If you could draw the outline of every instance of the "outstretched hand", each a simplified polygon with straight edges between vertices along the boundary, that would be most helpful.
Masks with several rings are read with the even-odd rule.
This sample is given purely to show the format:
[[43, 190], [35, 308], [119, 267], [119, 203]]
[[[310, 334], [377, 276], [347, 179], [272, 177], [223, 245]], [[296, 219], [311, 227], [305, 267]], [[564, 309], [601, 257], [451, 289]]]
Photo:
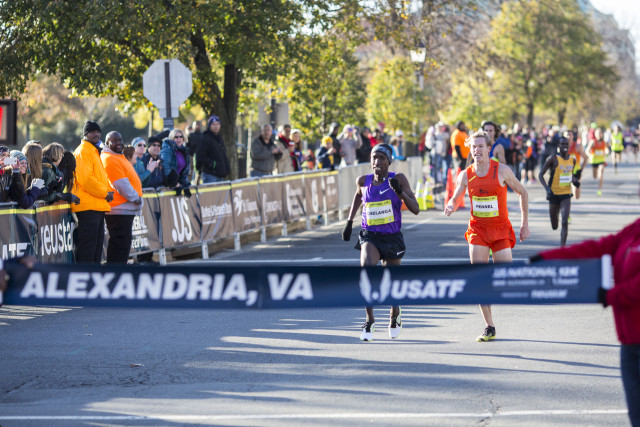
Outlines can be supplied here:
[[342, 239], [345, 241], [349, 241], [351, 237], [353, 221], [352, 220], [348, 220], [342, 232]]

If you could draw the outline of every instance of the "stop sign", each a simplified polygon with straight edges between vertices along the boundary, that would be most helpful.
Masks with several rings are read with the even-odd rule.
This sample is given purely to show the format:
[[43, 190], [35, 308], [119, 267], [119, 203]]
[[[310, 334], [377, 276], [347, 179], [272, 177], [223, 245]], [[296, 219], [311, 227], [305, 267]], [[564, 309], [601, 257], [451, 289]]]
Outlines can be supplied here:
[[144, 96], [158, 108], [162, 118], [174, 118], [178, 117], [178, 107], [189, 97], [192, 92], [192, 72], [177, 59], [161, 59], [155, 61], [147, 70], [143, 75], [143, 90]]

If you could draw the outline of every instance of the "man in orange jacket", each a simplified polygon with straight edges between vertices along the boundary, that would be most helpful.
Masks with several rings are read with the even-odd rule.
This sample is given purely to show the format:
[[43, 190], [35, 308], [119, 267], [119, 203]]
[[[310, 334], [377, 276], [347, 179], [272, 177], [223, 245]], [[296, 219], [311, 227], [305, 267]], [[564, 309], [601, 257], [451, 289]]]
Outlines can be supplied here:
[[99, 124], [93, 121], [87, 121], [83, 128], [83, 139], [80, 145], [73, 151], [76, 162], [74, 189], [72, 193], [80, 197], [80, 203], [72, 205], [72, 211], [78, 218], [76, 246], [76, 262], [83, 263], [101, 263], [104, 238], [104, 225], [105, 213], [110, 211], [109, 203], [113, 200], [113, 192], [100, 158], [100, 142], [101, 130]]
[[113, 199], [110, 203], [111, 211], [105, 215], [105, 220], [109, 233], [109, 239], [107, 249], [107, 263], [126, 263], [130, 253], [132, 238], [132, 226], [135, 215], [140, 215], [142, 211], [142, 185], [139, 177], [132, 165], [123, 154], [124, 144], [121, 136], [116, 130], [108, 133], [105, 140], [106, 146], [100, 156], [110, 182], [116, 192]]

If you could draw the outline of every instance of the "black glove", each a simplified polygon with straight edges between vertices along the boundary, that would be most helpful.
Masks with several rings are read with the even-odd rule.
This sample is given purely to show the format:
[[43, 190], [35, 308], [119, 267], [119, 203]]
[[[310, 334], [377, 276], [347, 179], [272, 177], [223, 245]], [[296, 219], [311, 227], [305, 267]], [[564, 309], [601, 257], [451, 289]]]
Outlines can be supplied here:
[[349, 241], [351, 237], [352, 231], [353, 220], [348, 220], [342, 232], [342, 239], [345, 241]]
[[580, 180], [581, 179], [582, 169], [580, 169], [574, 173], [573, 176], [578, 180]]
[[77, 205], [78, 204], [79, 204], [81, 200], [80, 199], [79, 197], [73, 194], [71, 194], [72, 196], [72, 202]]
[[68, 202], [66, 203], [71, 203], [72, 201], [72, 196], [74, 196], [70, 193], [56, 193], [56, 200], [62, 200]]
[[543, 257], [539, 254], [535, 254], [529, 258], [529, 263], [533, 263], [538, 262], [543, 260]]
[[182, 194], [183, 189], [182, 187], [178, 187], [174, 190], [176, 191], [176, 196], [181, 196]]
[[553, 193], [551, 189], [549, 187], [546, 191], [547, 195], [546, 196], [546, 200], [550, 201], [553, 195]]
[[389, 179], [389, 184], [392, 189], [396, 192], [396, 194], [400, 196], [402, 193], [403, 192], [400, 184], [397, 178], [393, 177]]
[[184, 188], [183, 190], [183, 194], [188, 198], [189, 198], [193, 195], [192, 194], [189, 188]]
[[608, 291], [605, 289], [601, 287], [598, 290], [598, 302], [602, 304], [604, 308], [608, 306], [606, 299]]
[[579, 176], [576, 174], [574, 174], [572, 178], [572, 182], [575, 187], [577, 188], [581, 187], [579, 186], [581, 185]]
[[175, 169], [172, 169], [168, 175], [167, 174], [165, 185], [170, 188], [171, 188], [175, 187], [178, 183], [179, 179], [179, 175]]

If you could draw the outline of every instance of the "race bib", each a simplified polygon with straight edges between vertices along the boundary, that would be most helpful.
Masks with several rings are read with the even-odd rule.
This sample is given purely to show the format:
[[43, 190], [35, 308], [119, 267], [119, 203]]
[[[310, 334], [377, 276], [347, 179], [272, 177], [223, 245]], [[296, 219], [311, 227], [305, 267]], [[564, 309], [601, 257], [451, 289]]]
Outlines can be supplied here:
[[371, 202], [365, 203], [364, 210], [366, 215], [367, 221], [367, 225], [381, 225], [391, 223], [395, 221], [391, 200], [386, 200], [382, 201], [376, 202]]
[[571, 185], [572, 181], [572, 175], [570, 174], [566, 174], [562, 173], [564, 174], [560, 174], [559, 179], [559, 185], [562, 186], [567, 186]]
[[472, 201], [473, 215], [477, 217], [495, 217], [499, 216], [499, 212], [497, 195], [492, 196], [484, 197], [479, 197], [473, 196]]
[[601, 157], [605, 155], [605, 151], [603, 150], [595, 150], [594, 152], [594, 156], [599, 157]]

